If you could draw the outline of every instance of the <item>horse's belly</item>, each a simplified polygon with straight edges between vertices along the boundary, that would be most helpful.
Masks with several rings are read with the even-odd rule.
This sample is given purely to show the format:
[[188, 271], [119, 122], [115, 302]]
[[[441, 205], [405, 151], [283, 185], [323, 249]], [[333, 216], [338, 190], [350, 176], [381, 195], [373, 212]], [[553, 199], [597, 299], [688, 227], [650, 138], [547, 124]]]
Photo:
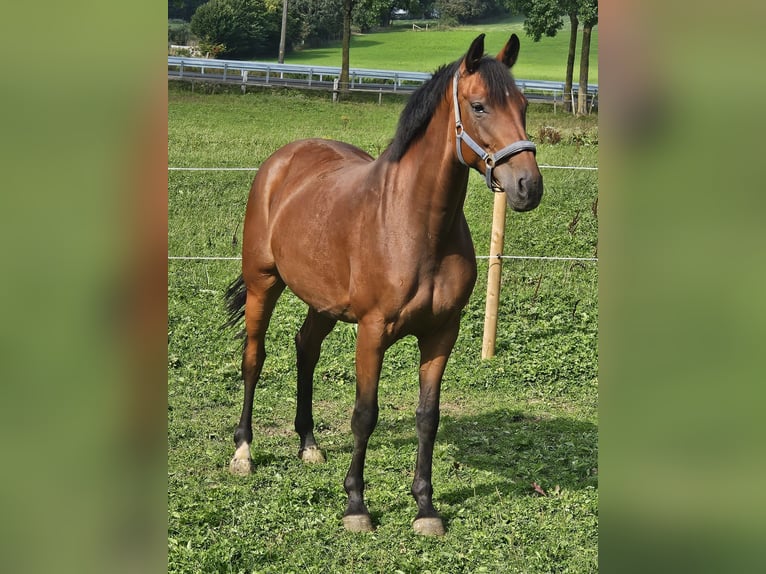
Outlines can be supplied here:
[[294, 294], [315, 310], [340, 320], [349, 321], [355, 320], [350, 305], [347, 264], [338, 254], [314, 241], [311, 250], [295, 248], [294, 242], [287, 248], [281, 248], [277, 240], [274, 250], [275, 259], [280, 277]]
[[[291, 218], [287, 211], [274, 228], [272, 238], [272, 250], [279, 275], [292, 292], [311, 307], [319, 312], [344, 321], [355, 321], [351, 308], [349, 293], [349, 267], [346, 240], [321, 212], [316, 219], [302, 219], [297, 216]], [[321, 206], [315, 211], [321, 211]]]

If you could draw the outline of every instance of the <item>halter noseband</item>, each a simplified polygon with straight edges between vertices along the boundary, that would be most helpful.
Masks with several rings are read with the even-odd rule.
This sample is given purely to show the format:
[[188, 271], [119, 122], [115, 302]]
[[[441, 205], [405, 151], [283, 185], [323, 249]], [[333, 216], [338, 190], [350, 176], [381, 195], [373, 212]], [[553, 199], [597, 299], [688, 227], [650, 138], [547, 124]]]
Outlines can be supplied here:
[[485, 164], [485, 177], [487, 186], [490, 190], [495, 191], [492, 185], [492, 171], [495, 166], [505, 159], [524, 151], [530, 151], [536, 154], [536, 147], [533, 142], [526, 140], [520, 140], [505, 147], [493, 154], [488, 152], [481, 147], [469, 134], [465, 132], [461, 119], [458, 97], [458, 88], [459, 70], [455, 72], [453, 79], [453, 96], [456, 130], [456, 148], [459, 161], [465, 166], [470, 167], [465, 161], [462, 154], [461, 145], [463, 141], [476, 153]]

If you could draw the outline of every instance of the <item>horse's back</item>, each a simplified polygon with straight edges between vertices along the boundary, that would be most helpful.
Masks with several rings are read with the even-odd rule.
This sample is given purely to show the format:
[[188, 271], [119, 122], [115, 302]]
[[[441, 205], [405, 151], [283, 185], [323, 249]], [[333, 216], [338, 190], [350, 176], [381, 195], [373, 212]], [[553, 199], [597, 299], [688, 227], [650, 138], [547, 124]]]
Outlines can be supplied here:
[[359, 148], [343, 142], [323, 139], [304, 139], [287, 144], [272, 154], [260, 167], [252, 186], [248, 204], [264, 202], [272, 206], [296, 193], [302, 193], [306, 187], [313, 187], [333, 173], [353, 166], [366, 164], [374, 160], [371, 156]]

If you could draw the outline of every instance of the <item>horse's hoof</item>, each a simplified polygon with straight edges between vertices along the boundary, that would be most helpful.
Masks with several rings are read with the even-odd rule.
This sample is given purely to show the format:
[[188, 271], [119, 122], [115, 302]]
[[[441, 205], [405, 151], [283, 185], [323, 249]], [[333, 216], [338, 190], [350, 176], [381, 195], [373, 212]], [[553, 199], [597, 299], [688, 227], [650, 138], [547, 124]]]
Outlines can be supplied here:
[[348, 515], [343, 517], [343, 524], [345, 529], [350, 532], [370, 532], [374, 531], [371, 519], [369, 515]]
[[229, 469], [231, 474], [241, 476], [247, 476], [251, 474], [252, 470], [252, 463], [251, 459], [247, 459], [233, 458], [230, 463]]
[[441, 519], [437, 517], [427, 517], [425, 518], [420, 518], [415, 520], [413, 524], [413, 528], [416, 534], [427, 536], [442, 536], [446, 533]]
[[305, 463], [325, 463], [326, 459], [323, 453], [318, 447], [314, 446], [299, 450], [299, 458]]

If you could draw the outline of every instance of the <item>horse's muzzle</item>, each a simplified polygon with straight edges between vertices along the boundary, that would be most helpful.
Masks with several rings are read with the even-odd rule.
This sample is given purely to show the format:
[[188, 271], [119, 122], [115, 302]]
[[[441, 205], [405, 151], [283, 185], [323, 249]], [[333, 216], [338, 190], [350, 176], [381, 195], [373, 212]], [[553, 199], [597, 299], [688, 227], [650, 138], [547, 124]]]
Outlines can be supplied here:
[[496, 170], [497, 172], [499, 187], [505, 191], [508, 204], [514, 211], [522, 212], [531, 210], [537, 207], [540, 203], [543, 193], [543, 180], [542, 176], [537, 168], [526, 170], [518, 170], [507, 167], [511, 169]]

